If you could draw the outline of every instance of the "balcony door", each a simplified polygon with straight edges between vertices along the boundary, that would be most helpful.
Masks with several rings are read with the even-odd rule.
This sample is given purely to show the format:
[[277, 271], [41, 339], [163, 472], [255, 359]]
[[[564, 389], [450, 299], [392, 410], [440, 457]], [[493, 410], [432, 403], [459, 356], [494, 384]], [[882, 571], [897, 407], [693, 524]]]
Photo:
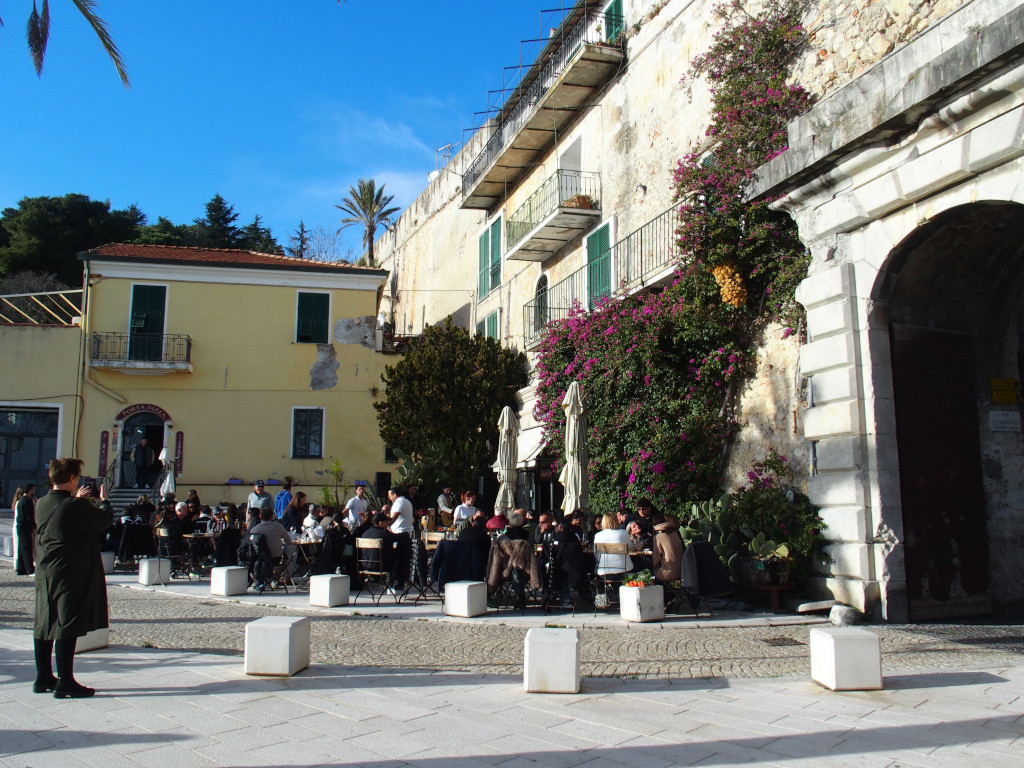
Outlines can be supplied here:
[[578, 136], [559, 157], [558, 163], [559, 171], [559, 206], [567, 200], [582, 192], [581, 182], [582, 160], [582, 138]]
[[162, 351], [165, 317], [166, 295], [166, 285], [133, 285], [129, 335], [129, 359], [136, 360], [158, 361], [162, 359]]

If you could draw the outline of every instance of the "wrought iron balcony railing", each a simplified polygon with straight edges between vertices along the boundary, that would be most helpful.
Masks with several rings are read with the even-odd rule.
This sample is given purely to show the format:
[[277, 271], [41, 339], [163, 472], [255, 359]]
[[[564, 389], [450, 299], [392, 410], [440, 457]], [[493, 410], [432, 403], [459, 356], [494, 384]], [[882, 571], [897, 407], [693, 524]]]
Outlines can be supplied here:
[[601, 185], [599, 173], [560, 169], [543, 183], [507, 220], [506, 231], [507, 236], [506, 251], [511, 250], [544, 219], [560, 207], [585, 207], [600, 210]]
[[623, 17], [619, 15], [588, 11], [563, 35], [559, 46], [539, 68], [535, 75], [515, 89], [499, 112], [498, 117], [491, 127], [492, 133], [481, 151], [468, 167], [463, 177], [463, 195], [468, 194], [483, 173], [500, 154], [504, 147], [527, 121], [543, 95], [559, 77], [584, 45], [605, 45], [621, 50], [624, 44]]
[[8, 324], [59, 325], [65, 326], [78, 325], [81, 320], [82, 289], [71, 290], [15, 294], [0, 296], [0, 323]]
[[147, 368], [157, 370], [186, 370], [190, 368], [192, 341], [188, 335], [172, 335], [110, 332], [97, 332], [92, 335], [91, 364], [95, 367], [126, 368]]
[[677, 253], [676, 243], [679, 221], [678, 203], [614, 244], [597, 258], [563, 280], [540, 292], [529, 302], [524, 305], [524, 328], [525, 344], [529, 346], [538, 342], [547, 323], [567, 318], [574, 309], [592, 309], [598, 300], [611, 295], [613, 275], [618, 289], [626, 293], [642, 288], [646, 283], [671, 267]]

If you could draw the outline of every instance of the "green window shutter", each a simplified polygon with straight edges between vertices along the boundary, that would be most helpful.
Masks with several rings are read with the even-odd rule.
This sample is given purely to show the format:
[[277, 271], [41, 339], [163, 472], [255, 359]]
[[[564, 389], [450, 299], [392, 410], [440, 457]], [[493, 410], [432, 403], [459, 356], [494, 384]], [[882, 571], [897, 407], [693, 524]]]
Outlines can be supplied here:
[[596, 300], [611, 295], [611, 276], [610, 271], [611, 256], [609, 251], [610, 247], [610, 226], [606, 224], [587, 238], [588, 282], [589, 305], [592, 309]]
[[296, 334], [296, 343], [313, 343], [324, 344], [328, 343], [329, 308], [329, 295], [321, 293], [300, 293], [298, 295], [298, 304]]
[[614, 43], [619, 41], [618, 39], [624, 28], [624, 21], [622, 13], [622, 0], [614, 0], [605, 8], [606, 20], [606, 28], [607, 32], [606, 41]]
[[498, 339], [498, 312], [496, 311], [486, 318], [486, 334], [488, 338]]
[[501, 243], [501, 220], [500, 218], [492, 224], [490, 231], [490, 289], [493, 290], [499, 287], [501, 282], [501, 258], [502, 254]]
[[476, 326], [476, 335], [481, 336], [486, 336], [486, 321], [479, 321]]
[[479, 238], [479, 268], [478, 291], [478, 298], [482, 298], [488, 294], [490, 289], [490, 280], [489, 276], [490, 262], [489, 250], [490, 240], [489, 232], [485, 231]]

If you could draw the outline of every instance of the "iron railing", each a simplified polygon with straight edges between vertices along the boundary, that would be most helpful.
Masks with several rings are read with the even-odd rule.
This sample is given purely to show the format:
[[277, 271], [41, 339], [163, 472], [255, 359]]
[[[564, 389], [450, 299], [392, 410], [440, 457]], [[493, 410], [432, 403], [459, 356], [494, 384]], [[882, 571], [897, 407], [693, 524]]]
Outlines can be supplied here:
[[508, 218], [506, 228], [506, 251], [510, 250], [517, 244], [545, 218], [560, 207], [578, 207], [600, 209], [600, 198], [601, 192], [600, 177], [599, 173], [560, 169], [550, 177]]
[[547, 323], [567, 318], [573, 309], [592, 309], [598, 299], [611, 295], [611, 276], [614, 271], [617, 289], [625, 292], [642, 287], [646, 281], [669, 268], [677, 255], [676, 242], [680, 219], [678, 203], [614, 244], [596, 259], [546, 290], [538, 292], [534, 299], [524, 305], [524, 333], [526, 346], [538, 342]]
[[186, 335], [147, 334], [135, 333], [103, 332], [93, 334], [91, 360], [110, 363], [115, 362], [129, 363], [133, 362], [168, 363], [190, 363], [192, 342], [191, 338]]
[[661, 214], [614, 244], [610, 250], [615, 267], [616, 281], [619, 288], [629, 290], [635, 287], [643, 286], [644, 282], [665, 269], [672, 263], [678, 252], [676, 247], [677, 231], [680, 225], [679, 204], [677, 203]]
[[13, 324], [56, 325], [70, 326], [79, 324], [82, 315], [81, 306], [83, 289], [72, 290], [0, 295], [0, 323]]
[[605, 45], [621, 49], [624, 43], [623, 18], [619, 15], [607, 14], [588, 10], [580, 19], [562, 38], [561, 43], [529, 81], [515, 88], [500, 110], [497, 118], [491, 125], [492, 133], [480, 152], [469, 165], [463, 177], [463, 196], [466, 196], [486, 170], [530, 117], [541, 98], [567, 67], [583, 45]]

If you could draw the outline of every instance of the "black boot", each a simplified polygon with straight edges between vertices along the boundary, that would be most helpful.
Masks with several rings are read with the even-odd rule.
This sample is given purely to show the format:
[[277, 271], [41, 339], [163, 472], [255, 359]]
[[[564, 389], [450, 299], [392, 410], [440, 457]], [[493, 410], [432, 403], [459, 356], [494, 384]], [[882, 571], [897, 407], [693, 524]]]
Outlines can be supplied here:
[[54, 693], [54, 698], [86, 698], [95, 694], [95, 689], [81, 685], [74, 680], [73, 671], [74, 654], [77, 641], [77, 638], [55, 640], [55, 654], [58, 678]]
[[33, 693], [47, 693], [54, 690], [58, 681], [53, 674], [51, 659], [54, 643], [50, 641], [34, 639], [34, 651], [37, 674], [33, 687]]

